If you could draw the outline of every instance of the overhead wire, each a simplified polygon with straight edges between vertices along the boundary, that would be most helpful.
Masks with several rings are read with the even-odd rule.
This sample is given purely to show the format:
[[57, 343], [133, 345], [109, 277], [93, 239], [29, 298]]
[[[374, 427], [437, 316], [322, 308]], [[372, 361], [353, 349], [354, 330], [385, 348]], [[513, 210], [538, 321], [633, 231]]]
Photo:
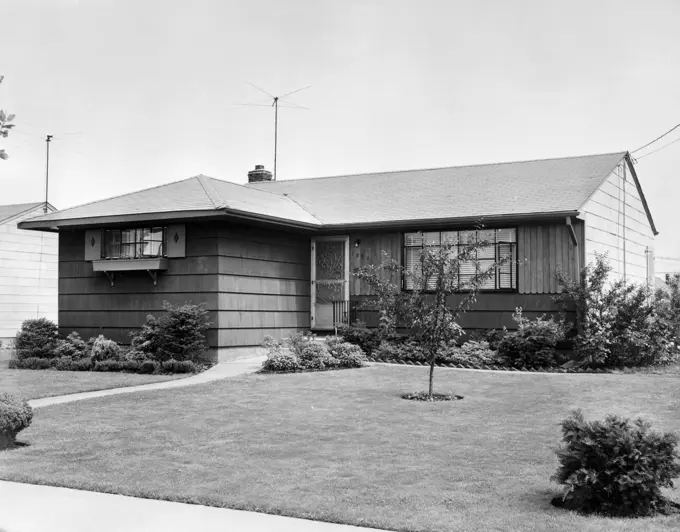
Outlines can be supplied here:
[[675, 126], [669, 130], [658, 137], [637, 149], [632, 151], [631, 154], [640, 151], [645, 148], [656, 142], [669, 134], [675, 130], [680, 127], [680, 123]]

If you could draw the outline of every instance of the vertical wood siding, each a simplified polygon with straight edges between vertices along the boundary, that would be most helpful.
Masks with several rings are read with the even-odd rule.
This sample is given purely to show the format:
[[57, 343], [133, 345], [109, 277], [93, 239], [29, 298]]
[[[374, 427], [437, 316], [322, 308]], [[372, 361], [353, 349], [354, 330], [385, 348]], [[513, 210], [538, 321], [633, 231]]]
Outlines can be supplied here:
[[[385, 251], [389, 257], [401, 262], [402, 258], [402, 233], [396, 232], [389, 232], [385, 233], [358, 233], [350, 235], [350, 273], [359, 268], [373, 264], [378, 265], [384, 260], [383, 251]], [[350, 281], [350, 296], [367, 295], [372, 295], [372, 290], [363, 282], [351, 276]], [[400, 282], [397, 278], [393, 277], [392, 282]], [[360, 242], [359, 247], [354, 246], [358, 239]]]
[[584, 240], [583, 223], [577, 220], [572, 220], [579, 244], [577, 248], [572, 243], [567, 224], [560, 224], [522, 226], [518, 227], [518, 259], [520, 263], [518, 267], [518, 293], [523, 294], [555, 294], [559, 291], [555, 275], [558, 270], [566, 271], [572, 279], [578, 278], [579, 264], [582, 268], [583, 244]]
[[648, 250], [653, 253], [654, 247], [654, 235], [636, 185], [629, 169], [627, 167], [624, 181], [624, 163], [623, 160], [584, 206], [582, 210], [586, 225], [586, 256], [588, 262], [594, 262], [596, 253], [607, 253], [612, 269], [612, 278], [622, 278], [625, 270], [627, 279], [632, 282], [645, 283], [648, 277], [653, 278], [653, 262], [649, 256], [650, 266], [648, 269]]
[[59, 238], [57, 234], [18, 229], [17, 225], [20, 221], [42, 215], [44, 208], [38, 207], [30, 212], [7, 220], [0, 225], [0, 339], [13, 338], [24, 320], [44, 317], [57, 322], [57, 258]]

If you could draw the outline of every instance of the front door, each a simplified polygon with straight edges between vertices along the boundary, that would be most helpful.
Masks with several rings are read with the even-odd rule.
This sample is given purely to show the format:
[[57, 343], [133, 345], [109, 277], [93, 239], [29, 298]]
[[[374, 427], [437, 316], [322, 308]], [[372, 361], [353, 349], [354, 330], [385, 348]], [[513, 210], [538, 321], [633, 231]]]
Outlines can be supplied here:
[[311, 244], [311, 321], [312, 329], [330, 329], [334, 328], [333, 317], [333, 307], [334, 301], [349, 301], [349, 236], [337, 236], [335, 237], [323, 237], [313, 238]]

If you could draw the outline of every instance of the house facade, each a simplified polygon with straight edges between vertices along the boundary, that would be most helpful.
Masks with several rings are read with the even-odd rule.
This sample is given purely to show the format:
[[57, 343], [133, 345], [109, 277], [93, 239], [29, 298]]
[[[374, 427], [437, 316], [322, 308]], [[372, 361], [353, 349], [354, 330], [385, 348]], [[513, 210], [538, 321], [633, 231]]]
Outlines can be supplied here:
[[[129, 342], [129, 332], [141, 326], [147, 314], [161, 311], [163, 302], [205, 304], [213, 325], [207, 338], [214, 352], [221, 347], [258, 345], [266, 334], [281, 338], [302, 330], [328, 331], [351, 316], [376, 325], [376, 316], [366, 312], [352, 313], [356, 303], [372, 295], [368, 287], [350, 274], [358, 267], [380, 263], [386, 254], [410, 268], [424, 247], [447, 241], [481, 238], [495, 242], [479, 257], [490, 262], [505, 255], [515, 260], [493, 273], [472, 310], [461, 317], [465, 329], [513, 328], [512, 312], [521, 305], [527, 318], [559, 312], [552, 299], [559, 288], [554, 274], [560, 269], [577, 279], [581, 267], [601, 250], [616, 260], [615, 272], [634, 281], [653, 279], [653, 243], [656, 230], [628, 153], [502, 164], [273, 182], [263, 167], [250, 172], [247, 186], [201, 176], [43, 216], [20, 224], [25, 229], [59, 232], [59, 327], [65, 334], [75, 329], [84, 337], [102, 334], [124, 343]], [[460, 269], [461, 279], [471, 274]]]
[[17, 228], [18, 223], [45, 213], [57, 211], [51, 204], [39, 203], [17, 204], [0, 206], [0, 342], [12, 341], [24, 320], [45, 317], [56, 322], [58, 317], [57, 293], [58, 275], [57, 267], [58, 247], [58, 234], [30, 231]]

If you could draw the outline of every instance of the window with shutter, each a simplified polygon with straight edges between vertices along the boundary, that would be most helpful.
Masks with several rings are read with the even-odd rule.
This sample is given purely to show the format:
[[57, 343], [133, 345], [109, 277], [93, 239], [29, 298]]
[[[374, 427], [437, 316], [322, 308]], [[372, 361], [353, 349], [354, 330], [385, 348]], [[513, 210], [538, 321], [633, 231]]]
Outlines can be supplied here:
[[[421, 253], [425, 246], [439, 246], [443, 243], [451, 243], [456, 245], [460, 254], [468, 244], [483, 241], [490, 241], [491, 245], [477, 250], [477, 272], [473, 261], [459, 263], [459, 278], [461, 286], [468, 282], [477, 274], [487, 271], [491, 268], [495, 269], [494, 275], [484, 282], [481, 290], [490, 291], [508, 291], [517, 289], [516, 257], [517, 235], [516, 228], [502, 228], [500, 229], [447, 231], [435, 232], [412, 232], [404, 234], [404, 267], [409, 271], [417, 272], [420, 265]], [[413, 289], [413, 280], [405, 277], [404, 289]], [[499, 267], [495, 267], [494, 263], [506, 257], [511, 261]], [[428, 288], [434, 288], [434, 280], [428, 282]]]

